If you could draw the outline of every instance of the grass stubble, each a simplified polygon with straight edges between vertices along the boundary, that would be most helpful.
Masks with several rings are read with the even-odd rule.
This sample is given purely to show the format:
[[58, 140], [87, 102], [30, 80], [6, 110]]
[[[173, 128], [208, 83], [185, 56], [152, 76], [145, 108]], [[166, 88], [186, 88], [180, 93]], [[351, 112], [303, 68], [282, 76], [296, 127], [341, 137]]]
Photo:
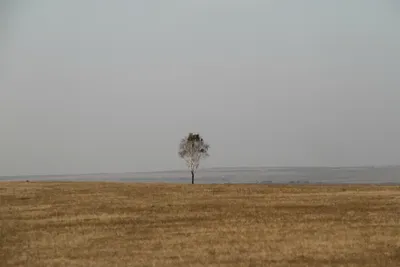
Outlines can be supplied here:
[[400, 186], [342, 185], [205, 185], [157, 184], [51, 182], [1, 182], [0, 187], [0, 266], [229, 266], [400, 266]]

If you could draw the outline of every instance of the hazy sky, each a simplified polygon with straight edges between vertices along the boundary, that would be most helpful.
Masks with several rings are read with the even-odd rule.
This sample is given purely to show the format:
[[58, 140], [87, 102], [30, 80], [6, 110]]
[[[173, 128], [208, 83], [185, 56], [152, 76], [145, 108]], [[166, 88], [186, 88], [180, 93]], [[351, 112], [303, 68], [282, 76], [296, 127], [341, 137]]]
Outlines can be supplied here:
[[291, 0], [172, 0], [168, 1], [30, 0], [0, 0], [0, 130], [0, 175], [146, 171], [184, 168], [184, 162], [176, 156], [179, 140], [190, 131], [199, 131], [211, 145], [210, 158], [201, 166], [259, 166], [400, 164], [400, 3], [396, 0]]

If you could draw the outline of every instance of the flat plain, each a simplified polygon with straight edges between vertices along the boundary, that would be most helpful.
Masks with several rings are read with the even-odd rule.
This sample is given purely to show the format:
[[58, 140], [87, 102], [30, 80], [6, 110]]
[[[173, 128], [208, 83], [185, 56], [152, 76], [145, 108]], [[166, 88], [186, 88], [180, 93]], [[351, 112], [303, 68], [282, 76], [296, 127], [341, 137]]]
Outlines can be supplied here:
[[0, 266], [210, 266], [390, 266], [400, 266], [400, 186], [354, 185], [249, 185], [228, 184], [216, 185], [110, 183], [98, 182], [0, 182]]

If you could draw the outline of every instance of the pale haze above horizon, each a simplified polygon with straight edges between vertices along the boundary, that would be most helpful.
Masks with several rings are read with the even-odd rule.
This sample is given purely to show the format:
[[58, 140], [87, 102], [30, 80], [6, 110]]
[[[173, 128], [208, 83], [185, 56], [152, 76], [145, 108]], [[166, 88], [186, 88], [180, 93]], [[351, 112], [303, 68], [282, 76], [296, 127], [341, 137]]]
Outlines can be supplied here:
[[400, 164], [400, 2], [393, 0], [347, 0], [325, 1], [318, 0], [288, 1], [247, 0], [99, 1], [24, 1], [0, 0], [0, 176], [12, 175], [150, 171], [157, 170], [185, 169], [184, 163], [177, 155], [179, 142], [189, 131], [199, 132], [210, 145], [210, 157], [199, 167], [240, 166], [339, 166]]

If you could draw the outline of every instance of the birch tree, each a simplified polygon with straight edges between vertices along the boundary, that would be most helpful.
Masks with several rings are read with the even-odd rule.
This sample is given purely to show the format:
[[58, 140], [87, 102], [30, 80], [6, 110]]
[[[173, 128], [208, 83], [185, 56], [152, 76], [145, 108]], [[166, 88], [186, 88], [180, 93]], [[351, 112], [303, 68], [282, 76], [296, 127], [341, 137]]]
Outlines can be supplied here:
[[179, 146], [179, 151], [178, 153], [181, 158], [185, 160], [187, 166], [191, 173], [192, 179], [192, 185], [194, 182], [195, 174], [199, 166], [201, 160], [209, 156], [208, 152], [209, 146], [198, 133], [189, 133], [188, 136], [182, 139]]

